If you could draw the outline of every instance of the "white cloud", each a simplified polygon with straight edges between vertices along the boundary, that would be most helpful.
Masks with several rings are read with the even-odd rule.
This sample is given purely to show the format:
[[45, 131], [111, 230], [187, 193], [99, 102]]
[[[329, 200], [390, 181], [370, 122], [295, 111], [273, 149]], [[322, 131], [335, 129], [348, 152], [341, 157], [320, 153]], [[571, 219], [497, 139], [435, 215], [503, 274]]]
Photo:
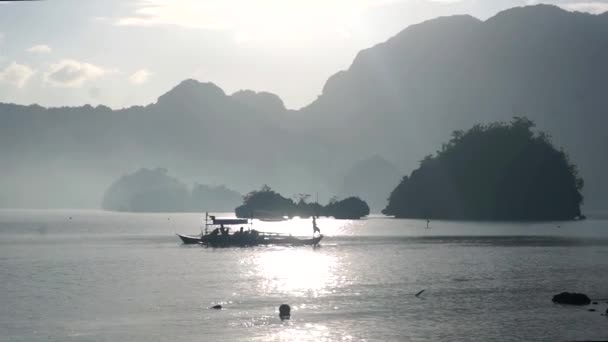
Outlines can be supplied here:
[[81, 87], [85, 82], [97, 79], [112, 71], [95, 65], [70, 59], [64, 59], [57, 63], [50, 66], [48, 71], [44, 75], [44, 79], [47, 84], [58, 87], [69, 87], [74, 88]]
[[608, 11], [608, 2], [578, 2], [574, 3], [570, 3], [561, 6], [568, 10], [574, 11], [585, 12], [596, 14], [600, 14]]
[[36, 45], [31, 47], [26, 50], [27, 52], [41, 54], [53, 52], [50, 46], [43, 44], [40, 45]]
[[136, 8], [132, 15], [116, 19], [115, 24], [123, 26], [140, 26], [173, 25], [189, 28], [196, 28], [218, 30], [234, 30], [237, 36], [247, 36], [247, 41], [251, 38], [296, 38], [300, 35], [310, 35], [310, 31], [327, 32], [336, 32], [357, 23], [361, 13], [373, 7], [406, 0], [260, 0], [256, 1], [248, 0], [139, 0], [136, 4]]
[[128, 78], [129, 82], [135, 85], [140, 85], [148, 81], [149, 77], [151, 76], [151, 72], [146, 69], [143, 69], [139, 70], [134, 73]]
[[35, 74], [35, 70], [25, 65], [20, 64], [13, 62], [8, 66], [4, 70], [0, 71], [0, 81], [8, 83], [18, 88], [23, 88], [31, 77]]

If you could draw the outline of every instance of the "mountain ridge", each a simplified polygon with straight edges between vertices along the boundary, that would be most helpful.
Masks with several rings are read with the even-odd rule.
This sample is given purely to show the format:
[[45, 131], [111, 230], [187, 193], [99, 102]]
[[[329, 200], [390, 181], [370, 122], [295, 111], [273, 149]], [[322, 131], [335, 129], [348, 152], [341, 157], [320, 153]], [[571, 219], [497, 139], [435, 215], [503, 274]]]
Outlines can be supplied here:
[[[91, 187], [91, 192], [99, 191], [119, 175], [142, 167], [159, 166], [170, 168], [181, 180], [203, 179], [209, 183], [226, 184], [242, 192], [267, 182], [282, 192], [327, 190], [324, 196], [340, 193], [344, 175], [358, 161], [380, 154], [407, 174], [427, 155], [440, 147], [452, 131], [491, 121], [507, 121], [514, 115], [526, 115], [535, 121], [539, 128], [552, 134], [557, 145], [566, 149], [587, 181], [585, 196], [594, 205], [605, 203], [608, 186], [602, 175], [608, 161], [600, 149], [608, 143], [602, 128], [608, 123], [604, 108], [608, 108], [602, 84], [608, 77], [608, 68], [603, 61], [608, 59], [608, 16], [568, 12], [547, 4], [506, 10], [484, 21], [465, 15], [438, 18], [408, 27], [386, 41], [359, 52], [348, 69], [339, 71], [329, 77], [317, 99], [299, 110], [286, 109], [280, 97], [272, 93], [243, 90], [229, 95], [214, 83], [186, 79], [148, 105], [114, 109], [104, 106], [57, 107], [48, 109], [37, 105], [0, 104], [0, 150], [7, 161], [0, 186], [10, 189], [4, 197], [0, 193], [0, 207], [11, 203], [11, 197], [35, 198], [37, 187], [51, 193], [61, 192], [62, 187], [49, 185], [60, 180], [76, 192], [89, 179], [100, 186]], [[27, 174], [33, 189], [22, 191], [14, 186]], [[62, 173], [78, 175], [73, 186]]]

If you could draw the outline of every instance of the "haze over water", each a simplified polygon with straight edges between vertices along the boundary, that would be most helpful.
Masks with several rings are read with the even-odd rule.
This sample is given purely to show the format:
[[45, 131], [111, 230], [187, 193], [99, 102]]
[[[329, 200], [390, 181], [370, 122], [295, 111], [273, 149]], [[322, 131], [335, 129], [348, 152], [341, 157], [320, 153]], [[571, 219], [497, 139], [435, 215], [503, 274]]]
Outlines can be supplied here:
[[[201, 214], [123, 214], [94, 211], [39, 211], [1, 210], [0, 221], [0, 341], [311, 341], [334, 340], [354, 341], [519, 340], [568, 340], [607, 339], [608, 319], [600, 315], [608, 306], [605, 299], [590, 313], [587, 308], [565, 307], [552, 304], [551, 296], [562, 291], [586, 292], [591, 298], [608, 298], [606, 283], [608, 271], [608, 220], [592, 218], [582, 222], [540, 223], [503, 223], [431, 222], [431, 229], [425, 229], [426, 222], [375, 217], [359, 221], [318, 220], [325, 237], [320, 248], [301, 247], [209, 248], [182, 246], [173, 232], [196, 234], [201, 221]], [[310, 235], [310, 220], [295, 220], [278, 223], [254, 222], [255, 229]], [[281, 323], [277, 310], [281, 302], [292, 305], [292, 320]], [[224, 310], [209, 310], [210, 305], [223, 304]], [[414, 294], [424, 289], [419, 299]]]

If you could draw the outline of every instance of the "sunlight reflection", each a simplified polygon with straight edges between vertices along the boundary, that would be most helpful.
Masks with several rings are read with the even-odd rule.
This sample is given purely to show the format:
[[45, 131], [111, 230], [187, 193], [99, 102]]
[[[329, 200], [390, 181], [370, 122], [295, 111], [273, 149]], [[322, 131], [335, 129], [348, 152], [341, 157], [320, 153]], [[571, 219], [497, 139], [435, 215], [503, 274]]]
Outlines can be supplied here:
[[[289, 328], [276, 333], [271, 336], [265, 336], [264, 341], [331, 341], [336, 340], [327, 326], [308, 323], [299, 328]], [[347, 338], [342, 338], [343, 341], [348, 341], [352, 340], [349, 335]]]
[[287, 293], [291, 295], [300, 296], [311, 295], [316, 296], [327, 292], [336, 285], [337, 278], [333, 274], [338, 262], [335, 257], [319, 253], [311, 249], [285, 249], [264, 253], [258, 256], [255, 260], [256, 269], [261, 275], [263, 279], [260, 285], [265, 292], [270, 293]]
[[[289, 220], [280, 222], [267, 222], [256, 220], [254, 220], [253, 227], [259, 231], [268, 232], [274, 232], [278, 233], [291, 234], [295, 236], [312, 236], [312, 218], [303, 218], [295, 217]], [[337, 220], [330, 218], [322, 217], [317, 219], [317, 223], [321, 230], [322, 234], [326, 236], [339, 235], [350, 235], [350, 228], [354, 223], [356, 221], [346, 220]]]

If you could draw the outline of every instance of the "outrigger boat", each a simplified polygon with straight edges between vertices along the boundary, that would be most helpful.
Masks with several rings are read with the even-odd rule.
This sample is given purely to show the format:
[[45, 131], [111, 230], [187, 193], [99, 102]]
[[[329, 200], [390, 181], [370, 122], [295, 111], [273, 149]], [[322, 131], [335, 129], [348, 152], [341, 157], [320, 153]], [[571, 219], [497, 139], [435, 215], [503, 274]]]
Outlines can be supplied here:
[[[214, 247], [239, 247], [263, 245], [289, 245], [294, 246], [313, 245], [318, 245], [323, 237], [316, 225], [316, 221], [313, 217], [313, 229], [314, 233], [312, 238], [300, 238], [289, 235], [275, 233], [261, 232], [251, 228], [252, 220], [247, 219], [217, 218], [206, 213], [204, 230], [199, 236], [176, 234], [184, 244], [197, 244]], [[230, 235], [230, 226], [241, 225], [241, 229]], [[244, 229], [243, 225], [248, 225], [248, 230]], [[208, 231], [212, 228], [211, 232]]]

